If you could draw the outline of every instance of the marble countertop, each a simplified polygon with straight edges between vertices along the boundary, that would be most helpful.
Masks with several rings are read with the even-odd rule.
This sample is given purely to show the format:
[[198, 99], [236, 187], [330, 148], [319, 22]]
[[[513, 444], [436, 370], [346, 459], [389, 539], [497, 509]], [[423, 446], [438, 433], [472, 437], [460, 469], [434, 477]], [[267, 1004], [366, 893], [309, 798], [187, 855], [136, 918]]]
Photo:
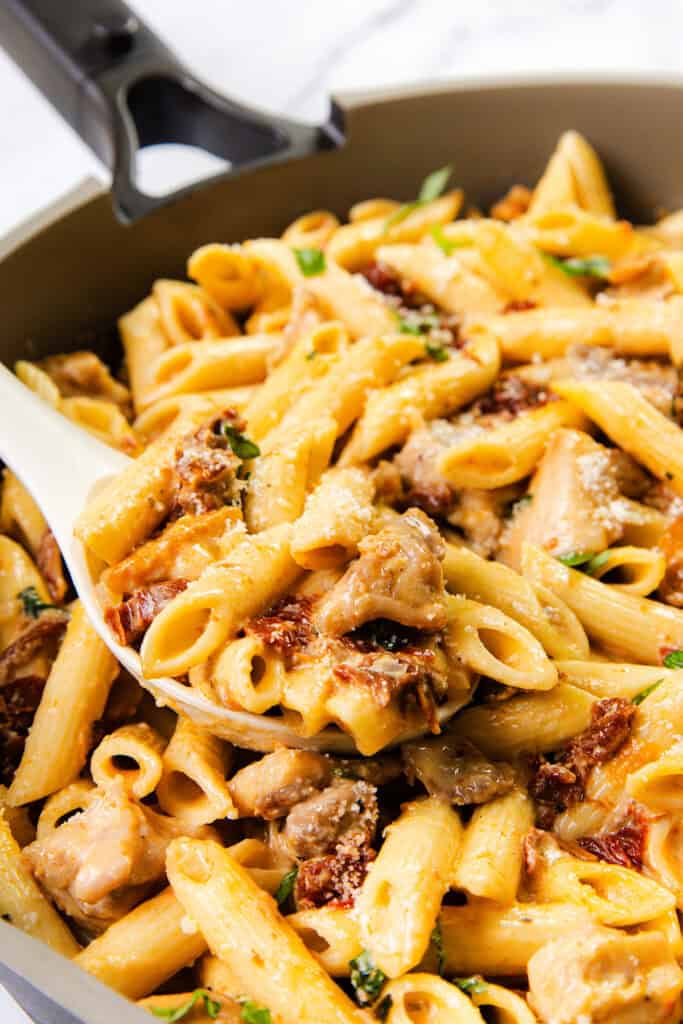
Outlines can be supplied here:
[[[677, 0], [510, 0], [466, 3], [461, 0], [347, 0], [342, 4], [324, 0], [251, 0], [247, 5], [228, 0], [132, 0], [137, 12], [176, 49], [180, 57], [212, 86], [246, 102], [313, 122], [324, 118], [331, 91], [429, 81], [440, 78], [586, 71], [682, 74], [680, 41], [683, 31], [683, 4]], [[90, 173], [106, 179], [106, 171], [7, 57], [0, 50], [0, 236]], [[161, 167], [153, 159], [145, 169], [145, 182], [169, 186], [207, 166], [182, 154], [165, 154]], [[0, 989], [0, 1020], [5, 1024], [26, 1024], [27, 1019]]]

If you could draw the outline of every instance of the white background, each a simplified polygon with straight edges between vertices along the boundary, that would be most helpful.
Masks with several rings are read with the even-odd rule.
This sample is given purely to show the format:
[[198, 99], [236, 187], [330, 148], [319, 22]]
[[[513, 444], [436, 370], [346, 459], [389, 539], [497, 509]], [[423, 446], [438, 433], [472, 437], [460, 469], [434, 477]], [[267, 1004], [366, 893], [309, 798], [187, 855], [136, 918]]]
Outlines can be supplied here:
[[[478, 0], [251, 0], [137, 0], [136, 9], [176, 50], [189, 65], [214, 87], [266, 108], [311, 121], [324, 118], [329, 91], [473, 75], [592, 70], [683, 74], [683, 3], [679, 0]], [[0, 235], [76, 183], [85, 173], [107, 173], [8, 59], [0, 51]], [[187, 172], [187, 164], [178, 155], [153, 172], [169, 184]], [[26, 1024], [25, 1016], [12, 1008], [0, 989], [0, 1021], [4, 1024]], [[80, 0], [54, 0], [76, 6]]]

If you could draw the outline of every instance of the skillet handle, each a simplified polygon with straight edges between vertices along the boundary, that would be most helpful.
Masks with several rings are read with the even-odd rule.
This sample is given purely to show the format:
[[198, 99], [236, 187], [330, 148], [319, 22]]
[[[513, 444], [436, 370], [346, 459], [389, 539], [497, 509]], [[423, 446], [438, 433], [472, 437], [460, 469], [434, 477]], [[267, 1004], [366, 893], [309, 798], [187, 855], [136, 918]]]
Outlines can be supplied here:
[[260, 112], [220, 95], [193, 76], [158, 37], [120, 0], [1, 0], [0, 5], [0, 43], [93, 151], [113, 171], [112, 191], [116, 213], [123, 222], [131, 222], [197, 188], [196, 184], [165, 196], [150, 196], [140, 191], [135, 182], [135, 158], [137, 149], [164, 142], [176, 142], [198, 146], [230, 162], [229, 176], [245, 168], [286, 160], [342, 145], [344, 138], [340, 123], [311, 126]]

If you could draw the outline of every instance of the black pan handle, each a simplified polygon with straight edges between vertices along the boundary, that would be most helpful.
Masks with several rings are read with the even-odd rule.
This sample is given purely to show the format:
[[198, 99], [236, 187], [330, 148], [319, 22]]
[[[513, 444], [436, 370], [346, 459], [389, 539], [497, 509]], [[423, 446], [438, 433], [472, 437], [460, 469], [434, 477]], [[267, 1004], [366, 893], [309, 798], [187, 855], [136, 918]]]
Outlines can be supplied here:
[[230, 162], [229, 176], [247, 168], [303, 156], [344, 144], [341, 116], [335, 108], [328, 124], [314, 127], [260, 112], [220, 95], [193, 76], [158, 37], [120, 0], [0, 0], [0, 43], [88, 145], [112, 171], [114, 205], [119, 218], [129, 223], [198, 187], [198, 183], [156, 198], [140, 191], [135, 182], [135, 159], [138, 149], [165, 141], [195, 145]]

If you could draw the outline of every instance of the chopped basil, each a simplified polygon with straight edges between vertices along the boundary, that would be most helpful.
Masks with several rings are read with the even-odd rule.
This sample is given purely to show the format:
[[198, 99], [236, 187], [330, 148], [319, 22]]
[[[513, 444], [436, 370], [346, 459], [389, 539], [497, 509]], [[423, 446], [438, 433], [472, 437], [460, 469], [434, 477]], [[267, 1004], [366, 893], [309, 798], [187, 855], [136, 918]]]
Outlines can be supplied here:
[[660, 686], [664, 679], [659, 679], [641, 691], [632, 698], [632, 703], [635, 705], [639, 705], [655, 690]]
[[466, 247], [472, 244], [469, 239], [451, 239], [446, 236], [441, 225], [437, 224], [432, 226], [430, 233], [433, 239], [446, 256], [450, 256], [455, 249]]
[[294, 248], [294, 253], [299, 267], [304, 276], [308, 277], [318, 275], [324, 272], [326, 268], [326, 264], [325, 255], [323, 251], [317, 248]]
[[589, 276], [604, 279], [609, 275], [611, 268], [611, 262], [604, 256], [596, 256], [583, 258], [573, 257], [563, 259], [547, 254], [547, 258], [567, 275], [572, 277]]
[[260, 455], [260, 449], [257, 444], [249, 439], [234, 427], [223, 422], [222, 429], [224, 435], [228, 440], [232, 450], [241, 460], [250, 460]]
[[436, 362], [442, 362], [447, 361], [449, 357], [447, 349], [441, 344], [429, 339], [425, 343], [425, 350], [427, 355]]
[[284, 875], [280, 882], [275, 895], [276, 901], [279, 907], [282, 907], [293, 893], [298, 873], [298, 867], [294, 867]]
[[439, 976], [443, 976], [446, 962], [445, 952], [440, 921], [438, 919], [433, 929], [430, 937], [430, 941], [436, 952], [437, 956], [437, 969]]
[[398, 324], [400, 333], [409, 334], [415, 336], [420, 336], [439, 329], [440, 321], [439, 317], [434, 313], [421, 313], [417, 311], [409, 311], [403, 315], [397, 312], [395, 314]]
[[250, 1000], [243, 1000], [240, 1018], [246, 1024], [272, 1024], [272, 1020], [270, 1010]]
[[317, 350], [313, 349], [307, 353], [305, 357], [307, 361], [310, 361], [315, 358], [317, 354]]
[[668, 653], [663, 660], [663, 665], [670, 669], [679, 669], [683, 668], [683, 650], [675, 650]]
[[54, 604], [44, 602], [40, 597], [34, 585], [25, 588], [17, 594], [17, 598], [21, 601], [23, 613], [30, 618], [37, 619], [44, 610], [57, 608]]
[[608, 562], [610, 555], [609, 549], [599, 553], [591, 552], [571, 552], [565, 555], [556, 556], [558, 560], [568, 567], [577, 568], [581, 571], [589, 575], [593, 575], [596, 571]]
[[384, 227], [385, 232], [392, 226], [400, 222], [421, 206], [434, 200], [440, 196], [445, 188], [452, 171], [451, 165], [446, 165], [427, 176], [422, 183], [417, 200], [401, 205], [386, 219]]
[[488, 986], [486, 982], [478, 975], [462, 978], [455, 978], [454, 983], [464, 992], [468, 994], [482, 994], [487, 990]]
[[363, 1006], [373, 1002], [379, 994], [386, 980], [386, 975], [375, 964], [369, 951], [365, 950], [349, 962], [351, 970], [350, 979], [358, 1004]]
[[186, 1003], [181, 1006], [176, 1008], [154, 1007], [150, 1007], [153, 1014], [164, 1019], [172, 1024], [183, 1019], [195, 1006], [201, 1000], [203, 1000], [206, 1013], [212, 1019], [216, 1019], [221, 1008], [221, 1003], [213, 999], [210, 993], [204, 989], [197, 989]]
[[392, 1007], [393, 1003], [392, 996], [388, 994], [378, 1002], [374, 1009], [374, 1013], [375, 1017], [382, 1021], [385, 1021]]

